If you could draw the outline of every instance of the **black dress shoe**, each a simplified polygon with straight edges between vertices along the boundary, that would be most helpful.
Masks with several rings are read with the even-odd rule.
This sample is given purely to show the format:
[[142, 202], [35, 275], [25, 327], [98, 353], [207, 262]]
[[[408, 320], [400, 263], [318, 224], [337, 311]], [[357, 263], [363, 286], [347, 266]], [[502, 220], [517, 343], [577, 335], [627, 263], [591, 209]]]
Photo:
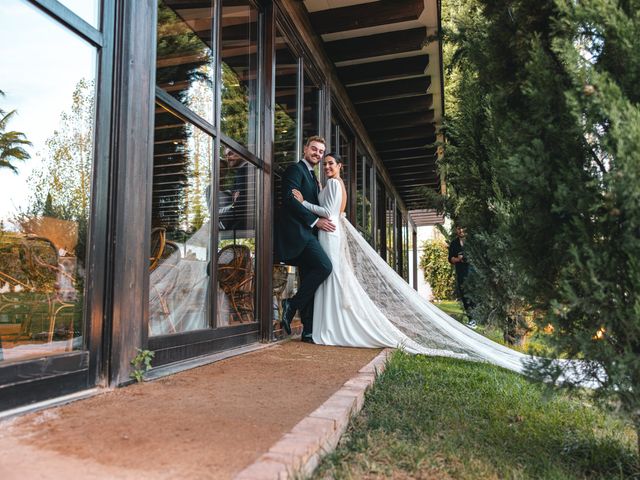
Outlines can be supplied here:
[[301, 342], [306, 343], [315, 344], [314, 340], [313, 339], [312, 334], [303, 334], [301, 337]]
[[282, 327], [286, 332], [287, 334], [291, 335], [291, 323], [296, 311], [293, 307], [288, 299], [282, 299], [282, 317], [280, 322]]

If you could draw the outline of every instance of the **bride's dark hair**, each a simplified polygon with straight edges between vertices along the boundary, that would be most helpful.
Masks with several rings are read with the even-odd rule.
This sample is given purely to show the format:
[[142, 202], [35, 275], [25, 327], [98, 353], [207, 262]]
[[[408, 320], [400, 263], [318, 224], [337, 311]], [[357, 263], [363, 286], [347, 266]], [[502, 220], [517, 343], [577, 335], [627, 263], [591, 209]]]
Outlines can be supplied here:
[[325, 158], [330, 157], [334, 158], [337, 164], [342, 164], [343, 162], [341, 157], [339, 154], [332, 152], [328, 152], [330, 153], [325, 154]]

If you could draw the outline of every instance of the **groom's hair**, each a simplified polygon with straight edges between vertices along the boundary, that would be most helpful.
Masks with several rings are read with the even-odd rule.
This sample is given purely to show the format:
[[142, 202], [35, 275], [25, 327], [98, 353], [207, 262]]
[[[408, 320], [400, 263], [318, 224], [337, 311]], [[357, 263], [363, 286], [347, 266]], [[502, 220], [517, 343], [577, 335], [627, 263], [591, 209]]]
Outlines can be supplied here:
[[309, 146], [311, 142], [316, 142], [321, 143], [326, 146], [326, 142], [324, 138], [316, 135], [317, 136], [309, 136], [307, 140], [305, 146]]

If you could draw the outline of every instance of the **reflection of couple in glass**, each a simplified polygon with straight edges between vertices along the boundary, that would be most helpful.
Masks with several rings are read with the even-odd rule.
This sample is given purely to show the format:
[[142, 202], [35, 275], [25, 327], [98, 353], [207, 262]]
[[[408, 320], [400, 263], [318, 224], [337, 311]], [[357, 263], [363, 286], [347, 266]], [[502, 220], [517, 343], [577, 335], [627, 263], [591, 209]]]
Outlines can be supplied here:
[[[300, 285], [295, 295], [283, 301], [281, 324], [287, 333], [291, 333], [291, 323], [295, 314], [299, 310], [303, 326], [302, 341], [316, 344], [359, 347], [400, 347], [409, 352], [487, 361], [523, 373], [527, 363], [535, 359], [491, 341], [458, 322], [418, 295], [380, 256], [345, 217], [347, 191], [341, 178], [342, 160], [339, 155], [325, 152], [325, 141], [320, 136], [309, 137], [304, 147], [304, 157], [287, 168], [282, 177], [282, 209], [276, 230], [275, 251], [278, 260], [299, 267]], [[327, 181], [321, 190], [314, 169], [321, 161]], [[569, 373], [579, 374], [580, 363], [571, 361], [568, 365]]]
[[[244, 228], [242, 220], [246, 218], [249, 168], [248, 164], [244, 158], [230, 148], [225, 147], [223, 156], [220, 163], [220, 191], [218, 197], [218, 213], [219, 217], [218, 222], [220, 230], [230, 230]], [[207, 187], [205, 194], [210, 200], [210, 187]]]

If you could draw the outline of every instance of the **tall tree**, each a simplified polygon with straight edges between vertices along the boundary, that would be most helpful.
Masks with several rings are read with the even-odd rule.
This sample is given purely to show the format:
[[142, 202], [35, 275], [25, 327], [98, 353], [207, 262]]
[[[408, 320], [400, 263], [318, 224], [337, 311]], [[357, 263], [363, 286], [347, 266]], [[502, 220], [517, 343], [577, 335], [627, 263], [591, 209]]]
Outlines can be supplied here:
[[42, 158], [40, 166], [30, 176], [27, 181], [31, 186], [32, 197], [29, 209], [21, 214], [24, 220], [41, 216], [47, 216], [74, 222], [78, 229], [78, 241], [75, 252], [77, 257], [85, 258], [86, 237], [91, 204], [90, 197], [92, 185], [94, 114], [94, 84], [82, 78], [73, 90], [71, 107], [68, 111], [61, 113], [59, 126], [45, 142], [46, 151], [39, 154]]
[[[453, 90], [457, 105], [445, 124], [449, 143], [441, 167], [449, 186], [443, 207], [469, 228], [468, 251], [476, 271], [472, 292], [480, 315], [497, 319], [509, 333], [527, 311], [537, 312], [539, 323], [554, 326], [552, 356], [566, 355], [587, 360], [584, 376], [600, 383], [599, 396], [615, 395], [640, 431], [640, 194], [640, 112], [637, 82], [640, 75], [640, 0], [540, 1], [472, 0], [466, 8], [475, 8], [477, 14], [453, 17], [447, 37], [456, 46], [452, 55], [460, 76]], [[542, 376], [561, 376], [557, 365], [548, 364], [537, 372]]]
[[[8, 112], [0, 109], [0, 168], [8, 168], [17, 174], [18, 169], [14, 164], [15, 161], [24, 161], [30, 159], [30, 154], [26, 151], [24, 147], [33, 145], [27, 139], [24, 133], [16, 131], [6, 131], [10, 119], [18, 112], [15, 109]], [[0, 89], [0, 97], [6, 96], [4, 92]]]

